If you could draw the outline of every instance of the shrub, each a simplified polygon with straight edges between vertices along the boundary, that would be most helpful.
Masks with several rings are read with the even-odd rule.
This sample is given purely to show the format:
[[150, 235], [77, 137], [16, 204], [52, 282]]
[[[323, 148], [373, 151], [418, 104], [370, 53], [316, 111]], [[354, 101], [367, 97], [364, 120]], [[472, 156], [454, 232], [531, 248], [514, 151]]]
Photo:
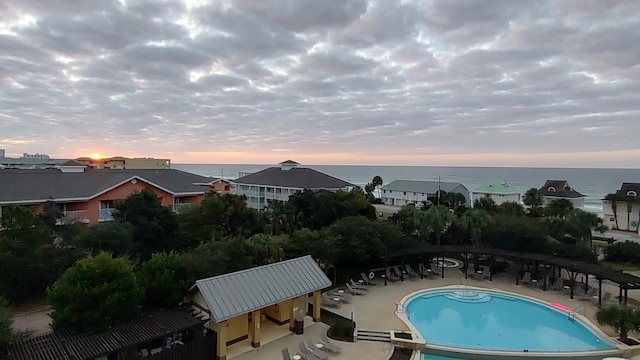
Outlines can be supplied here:
[[346, 320], [340, 320], [333, 324], [329, 329], [327, 335], [331, 338], [342, 341], [346, 341], [353, 342], [354, 323]]
[[635, 264], [640, 264], [640, 244], [628, 241], [623, 242], [617, 242], [613, 245], [609, 246], [605, 249], [605, 260], [615, 262], [625, 262]]

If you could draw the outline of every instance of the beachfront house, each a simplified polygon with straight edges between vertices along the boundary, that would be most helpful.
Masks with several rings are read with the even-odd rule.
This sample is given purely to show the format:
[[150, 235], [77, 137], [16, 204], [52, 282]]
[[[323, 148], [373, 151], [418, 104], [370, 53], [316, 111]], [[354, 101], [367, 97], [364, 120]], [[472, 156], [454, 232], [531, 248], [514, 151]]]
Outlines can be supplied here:
[[540, 193], [543, 202], [543, 206], [547, 206], [551, 202], [555, 200], [562, 199], [570, 201], [576, 209], [584, 207], [584, 201], [585, 195], [582, 194], [571, 188], [566, 180], [546, 180], [545, 184], [540, 189]]
[[58, 223], [80, 222], [91, 224], [113, 220], [112, 213], [116, 202], [125, 198], [135, 192], [148, 189], [154, 192], [164, 206], [168, 206], [177, 212], [186, 207], [200, 202], [207, 191], [229, 192], [230, 184], [225, 180], [207, 177], [172, 169], [108, 170], [88, 169], [75, 163], [67, 167], [62, 166], [56, 169], [0, 169], [0, 216], [4, 205], [19, 205], [28, 207], [36, 214], [42, 212], [47, 203], [54, 203], [62, 215]]
[[471, 200], [469, 190], [463, 185], [459, 183], [432, 181], [410, 180], [395, 180], [388, 184], [381, 187], [381, 200], [385, 205], [398, 206], [404, 206], [410, 204], [421, 206], [431, 197], [435, 196], [439, 190], [454, 193], [460, 193], [467, 200], [466, 205], [471, 206]]
[[623, 183], [619, 190], [603, 199], [603, 223], [611, 229], [635, 232], [640, 233], [640, 183]]
[[521, 199], [521, 192], [513, 188], [504, 180], [496, 179], [475, 189], [472, 193], [472, 201], [485, 197], [492, 198], [497, 205], [507, 202], [514, 202], [519, 203]]
[[270, 167], [266, 169], [240, 177], [232, 182], [231, 193], [237, 195], [246, 196], [247, 200], [247, 206], [251, 208], [260, 210], [265, 208], [270, 201], [288, 201], [289, 196], [304, 190], [321, 190], [336, 191], [341, 190], [348, 191], [352, 189], [354, 185], [342, 180], [315, 170], [310, 168], [303, 167], [295, 161], [288, 160], [281, 163], [276, 167]]

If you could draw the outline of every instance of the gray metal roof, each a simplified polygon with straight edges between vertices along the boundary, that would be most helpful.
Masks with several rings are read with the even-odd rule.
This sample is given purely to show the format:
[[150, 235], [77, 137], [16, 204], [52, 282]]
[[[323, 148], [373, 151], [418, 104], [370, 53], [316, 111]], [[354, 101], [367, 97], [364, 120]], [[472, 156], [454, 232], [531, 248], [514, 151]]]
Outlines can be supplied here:
[[[450, 192], [455, 189], [459, 191], [464, 191], [468, 192], [468, 189], [463, 185], [459, 183], [415, 180], [395, 180], [388, 184], [381, 187], [383, 190], [417, 192], [415, 193], [435, 194], [439, 189], [446, 192]], [[457, 189], [457, 187], [462, 187]]]
[[89, 200], [99, 194], [123, 183], [130, 179], [135, 178], [166, 190], [174, 195], [189, 194], [202, 194], [207, 190], [203, 185], [193, 185], [199, 183], [209, 183], [215, 179], [172, 169], [149, 169], [131, 170], [107, 169], [101, 170], [87, 169], [83, 172], [63, 172], [57, 169], [1, 169], [0, 174], [0, 203], [41, 202], [50, 200], [67, 199]]
[[310, 168], [296, 167], [286, 170], [279, 167], [271, 167], [261, 171], [246, 175], [233, 181], [236, 184], [258, 185], [284, 187], [288, 188], [311, 189], [342, 189], [354, 186], [353, 184], [347, 182], [315, 170]]
[[329, 287], [332, 283], [312, 257], [308, 255], [302, 257], [240, 271], [205, 279], [198, 280], [192, 289], [197, 288], [205, 300], [210, 311], [212, 320], [218, 323], [235, 317], [319, 290]]

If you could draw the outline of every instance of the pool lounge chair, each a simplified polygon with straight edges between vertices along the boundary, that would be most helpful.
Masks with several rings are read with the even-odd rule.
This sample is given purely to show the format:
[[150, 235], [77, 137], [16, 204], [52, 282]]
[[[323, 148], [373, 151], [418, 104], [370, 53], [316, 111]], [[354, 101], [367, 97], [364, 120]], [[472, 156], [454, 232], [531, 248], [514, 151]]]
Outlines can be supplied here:
[[334, 290], [328, 293], [328, 296], [342, 303], [351, 303], [352, 297], [352, 295], [347, 292], [343, 289], [334, 289]]
[[529, 272], [525, 272], [523, 275], [522, 280], [521, 278], [520, 283], [525, 284], [530, 284], [532, 279], [531, 277], [531, 273]]
[[308, 359], [314, 359], [327, 360], [328, 358], [328, 354], [324, 352], [314, 349], [309, 348], [304, 342], [300, 342], [299, 345], [300, 352]]
[[387, 268], [386, 271], [386, 278], [390, 281], [394, 282], [399, 280], [399, 277], [392, 273], [391, 274], [390, 268]]
[[366, 291], [368, 290], [368, 287], [360, 283], [355, 282], [351, 277], [350, 282], [351, 286], [356, 289]]
[[[366, 285], [371, 286], [375, 286], [376, 284], [372, 281], [373, 279], [368, 278], [364, 273], [360, 273], [362, 278], [362, 279]], [[370, 273], [373, 274], [373, 272]]]
[[411, 277], [419, 277], [419, 274], [412, 269], [409, 264], [405, 264], [405, 268], [407, 275], [409, 275]]
[[[290, 354], [289, 349], [285, 347], [285, 348], [282, 349], [282, 356], [283, 360], [294, 360], [294, 359]], [[296, 354], [301, 357], [299, 358], [303, 358], [307, 359], [302, 355], [304, 354]], [[315, 360], [314, 358], [313, 360]]]
[[314, 349], [318, 351], [320, 351], [326, 354], [327, 356], [330, 351], [322, 342], [315, 343], [310, 339], [305, 339], [305, 344], [308, 349]]
[[432, 270], [427, 268], [421, 263], [419, 264], [418, 265], [418, 272], [423, 274], [424, 277], [428, 278], [432, 278], [435, 276]]
[[574, 297], [575, 298], [579, 300], [589, 300], [594, 296], [598, 297], [597, 296], [598, 292], [598, 288], [594, 287], [587, 292], [588, 293], [578, 292], [578, 294], [575, 294]]
[[340, 353], [342, 349], [342, 348], [333, 342], [328, 338], [326, 334], [322, 334], [320, 342], [321, 341], [329, 351], [336, 353]]
[[351, 293], [353, 295], [363, 295], [366, 293], [362, 290], [353, 288], [349, 283], [346, 283], [346, 286], [350, 294]]
[[403, 271], [398, 268], [400, 267], [396, 265], [392, 267], [392, 268], [396, 274], [397, 274], [399, 278], [403, 279], [404, 278], [403, 273]]
[[328, 296], [325, 292], [322, 296], [321, 306], [336, 308], [340, 307], [341, 303], [342, 303], [338, 297], [332, 296]]
[[[602, 305], [606, 305], [608, 303], [613, 302], [611, 298], [612, 298], [612, 294], [608, 292], [605, 292], [602, 297]], [[598, 298], [597, 294], [591, 298], [592, 304], [596, 306], [598, 306]]]

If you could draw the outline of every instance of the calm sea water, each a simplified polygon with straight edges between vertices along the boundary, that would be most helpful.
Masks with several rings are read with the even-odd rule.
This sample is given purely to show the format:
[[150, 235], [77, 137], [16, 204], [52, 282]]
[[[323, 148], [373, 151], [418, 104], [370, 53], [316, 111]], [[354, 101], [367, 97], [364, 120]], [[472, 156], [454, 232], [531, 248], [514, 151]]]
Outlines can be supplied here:
[[[585, 210], [596, 212], [602, 212], [602, 204], [601, 199], [608, 193], [614, 192], [619, 189], [622, 182], [640, 182], [640, 169], [535, 168], [485, 167], [445, 167], [423, 166], [364, 166], [304, 165], [357, 185], [362, 186], [371, 181], [374, 176], [381, 176], [385, 184], [397, 179], [416, 180], [425, 180], [451, 182], [461, 183], [471, 191], [489, 181], [495, 179], [504, 179], [514, 188], [523, 193], [532, 187], [540, 188], [547, 179], [562, 180], [567, 180], [574, 189], [586, 195], [585, 202]], [[237, 179], [239, 172], [255, 172], [265, 168], [270, 165], [223, 164], [172, 164], [173, 168], [206, 176], [221, 177], [228, 179]]]

